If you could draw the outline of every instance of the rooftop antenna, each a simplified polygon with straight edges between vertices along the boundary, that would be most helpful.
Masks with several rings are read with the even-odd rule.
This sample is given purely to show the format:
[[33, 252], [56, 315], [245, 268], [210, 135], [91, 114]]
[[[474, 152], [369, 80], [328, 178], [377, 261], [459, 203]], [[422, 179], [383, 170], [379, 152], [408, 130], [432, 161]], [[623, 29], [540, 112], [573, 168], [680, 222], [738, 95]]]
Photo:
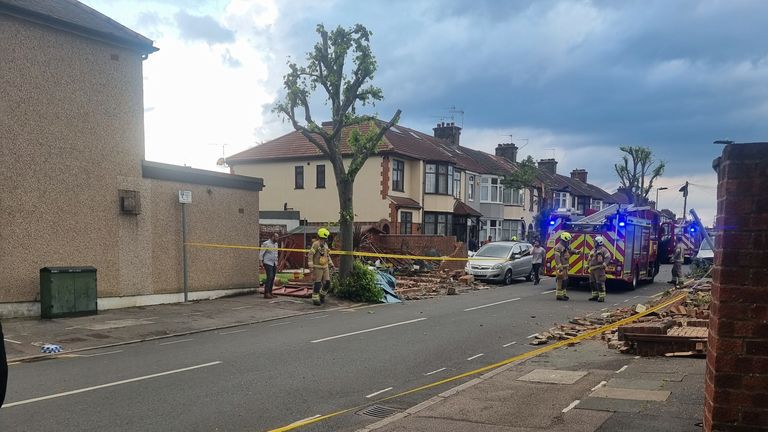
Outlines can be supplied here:
[[464, 127], [463, 122], [464, 124], [464, 110], [456, 107], [457, 106], [452, 106], [448, 108], [448, 113], [450, 113], [452, 122], [455, 122], [454, 114], [460, 114], [461, 117], [460, 126], [462, 128]]
[[222, 155], [217, 161], [217, 165], [220, 166], [224, 166], [226, 157], [225, 150], [226, 146], [230, 145], [225, 143], [223, 144], [210, 143], [207, 145], [212, 146], [221, 146], [222, 151]]
[[[522, 138], [518, 140], [521, 141], [525, 141], [525, 144], [519, 147], [518, 150], [522, 149], [523, 148], [528, 145], [529, 141], [529, 139], [522, 139]], [[504, 136], [508, 136], [510, 137], [510, 141], [514, 143], [514, 138], [512, 134], [508, 134]]]
[[549, 148], [547, 149], [543, 149], [546, 151], [551, 151], [551, 157], [552, 159], [556, 159], [556, 149], [554, 148]]

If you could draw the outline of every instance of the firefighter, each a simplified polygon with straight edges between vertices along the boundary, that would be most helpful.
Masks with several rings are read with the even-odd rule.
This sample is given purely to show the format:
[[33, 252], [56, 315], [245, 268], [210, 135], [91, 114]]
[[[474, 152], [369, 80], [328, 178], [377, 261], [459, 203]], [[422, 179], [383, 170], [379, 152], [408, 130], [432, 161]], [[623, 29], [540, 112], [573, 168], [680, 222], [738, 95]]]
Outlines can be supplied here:
[[331, 232], [326, 228], [320, 228], [317, 232], [318, 239], [311, 246], [308, 256], [308, 260], [312, 267], [313, 277], [313, 288], [312, 301], [314, 305], [320, 305], [325, 302], [325, 298], [330, 288], [330, 276], [329, 267], [334, 265], [330, 257], [329, 248], [326, 242]]
[[589, 301], [605, 302], [606, 293], [605, 284], [606, 278], [606, 274], [605, 270], [607, 264], [611, 259], [610, 251], [605, 246], [605, 239], [601, 236], [595, 237], [595, 248], [591, 251], [588, 260], [590, 278], [591, 294]]
[[558, 244], [554, 248], [554, 263], [556, 274], [556, 300], [567, 301], [569, 298], [566, 293], [566, 289], [568, 282], [568, 278], [569, 256], [575, 252], [571, 250], [569, 246], [572, 236], [567, 232], [564, 231], [559, 234]]
[[684, 262], [685, 252], [685, 246], [683, 242], [683, 237], [679, 235], [676, 238], [676, 244], [674, 253], [673, 257], [672, 280], [668, 283], [674, 284], [676, 288], [680, 286], [681, 280], [683, 276], [682, 271], [682, 266]]

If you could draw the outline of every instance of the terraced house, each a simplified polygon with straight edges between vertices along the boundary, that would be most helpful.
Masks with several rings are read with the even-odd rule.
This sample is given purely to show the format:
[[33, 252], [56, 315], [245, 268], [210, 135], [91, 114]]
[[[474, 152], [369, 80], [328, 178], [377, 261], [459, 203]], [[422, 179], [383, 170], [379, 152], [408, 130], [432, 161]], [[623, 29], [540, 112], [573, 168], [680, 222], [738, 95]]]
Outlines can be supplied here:
[[[523, 235], [536, 212], [532, 197], [525, 191], [505, 189], [502, 184], [503, 176], [515, 169], [516, 147], [513, 143], [500, 145], [495, 156], [460, 145], [461, 127], [451, 123], [439, 123], [431, 135], [399, 125], [393, 127], [385, 134], [376, 154], [370, 157], [356, 178], [354, 194], [355, 219], [358, 224], [378, 226], [385, 233], [455, 236], [458, 241], [479, 240], [491, 237], [496, 241]], [[296, 131], [229, 157], [225, 160], [233, 173], [263, 178], [267, 186], [261, 196], [262, 208], [276, 210], [291, 209], [300, 211], [302, 218], [317, 224], [337, 221], [339, 209], [335, 181], [330, 164], [316, 147]], [[343, 155], [350, 155], [352, 150], [344, 145]], [[373, 125], [363, 125], [363, 131]]]

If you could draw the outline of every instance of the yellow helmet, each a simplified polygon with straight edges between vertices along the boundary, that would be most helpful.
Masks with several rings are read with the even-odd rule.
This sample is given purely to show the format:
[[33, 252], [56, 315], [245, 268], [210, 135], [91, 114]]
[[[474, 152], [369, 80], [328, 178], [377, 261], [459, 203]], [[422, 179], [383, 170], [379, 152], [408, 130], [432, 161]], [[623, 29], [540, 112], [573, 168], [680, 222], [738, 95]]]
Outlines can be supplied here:
[[326, 239], [329, 237], [330, 233], [330, 231], [326, 228], [320, 228], [317, 232], [318, 237], [322, 239]]
[[571, 234], [565, 231], [560, 233], [559, 238], [564, 241], [570, 241], [572, 238]]
[[518, 241], [518, 240], [517, 236], [512, 236], [511, 241]]

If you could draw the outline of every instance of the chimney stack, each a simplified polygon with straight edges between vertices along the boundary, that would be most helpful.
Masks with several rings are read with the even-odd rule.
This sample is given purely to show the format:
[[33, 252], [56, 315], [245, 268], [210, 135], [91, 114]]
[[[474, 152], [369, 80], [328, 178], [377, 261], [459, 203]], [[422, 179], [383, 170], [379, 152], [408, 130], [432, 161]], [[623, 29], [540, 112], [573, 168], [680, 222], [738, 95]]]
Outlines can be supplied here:
[[538, 168], [552, 175], [556, 174], [557, 161], [552, 158], [548, 159], [543, 159], [539, 160], [538, 164]]
[[587, 177], [588, 173], [586, 170], [582, 169], [574, 169], [571, 173], [571, 178], [577, 180], [578, 180], [584, 183], [587, 183]]
[[513, 163], [516, 163], [518, 148], [514, 143], [502, 143], [497, 145], [495, 152], [496, 156], [500, 156], [504, 158]]
[[455, 126], [454, 122], [447, 123], [443, 122], [437, 124], [437, 127], [433, 128], [435, 138], [442, 139], [446, 141], [453, 146], [458, 146], [460, 142], [461, 127]]

